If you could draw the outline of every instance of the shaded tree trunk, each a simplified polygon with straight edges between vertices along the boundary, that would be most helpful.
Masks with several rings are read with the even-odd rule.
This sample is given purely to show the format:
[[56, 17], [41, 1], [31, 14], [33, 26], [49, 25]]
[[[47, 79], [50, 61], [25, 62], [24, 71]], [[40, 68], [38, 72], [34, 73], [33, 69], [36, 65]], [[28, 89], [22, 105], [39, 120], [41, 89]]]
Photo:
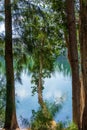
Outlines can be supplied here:
[[77, 42], [76, 29], [75, 20], [74, 5], [74, 0], [66, 0], [66, 11], [67, 17], [68, 31], [69, 37], [68, 35], [69, 39], [68, 46], [68, 51], [69, 59], [71, 67], [72, 73], [72, 100], [73, 116], [73, 120], [77, 125], [80, 130], [80, 83], [79, 74], [79, 70], [78, 55]]
[[80, 17], [81, 21], [80, 32], [80, 40], [81, 54], [81, 66], [82, 76], [84, 91], [85, 96], [84, 100], [85, 102], [84, 103], [84, 107], [82, 119], [82, 130], [86, 130], [87, 128], [87, 0], [80, 0]]
[[10, 0], [5, 0], [5, 56], [6, 72], [6, 81], [7, 79], [6, 86], [6, 106], [5, 119], [5, 123], [4, 128], [7, 130], [12, 130], [18, 128], [18, 125], [16, 115], [15, 100], [15, 92], [14, 81], [14, 77], [13, 62], [12, 46], [12, 24], [11, 9], [11, 5]]

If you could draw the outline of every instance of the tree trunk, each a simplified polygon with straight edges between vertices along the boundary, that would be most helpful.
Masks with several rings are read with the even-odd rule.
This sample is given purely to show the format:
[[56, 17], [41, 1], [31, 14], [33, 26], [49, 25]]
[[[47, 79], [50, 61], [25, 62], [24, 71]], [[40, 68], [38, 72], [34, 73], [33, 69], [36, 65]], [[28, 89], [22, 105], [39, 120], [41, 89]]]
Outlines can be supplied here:
[[12, 130], [18, 128], [18, 125], [16, 117], [15, 99], [15, 92], [14, 81], [14, 77], [13, 62], [12, 46], [12, 24], [11, 9], [11, 5], [10, 0], [5, 0], [5, 56], [6, 72], [6, 81], [7, 79], [6, 86], [6, 106], [5, 119], [5, 123], [4, 128], [7, 130]]
[[78, 55], [77, 42], [76, 29], [75, 20], [74, 5], [74, 0], [66, 0], [66, 10], [67, 18], [68, 30], [69, 38], [68, 47], [69, 59], [71, 67], [72, 73], [72, 100], [73, 116], [73, 120], [77, 125], [80, 130], [80, 83], [79, 74], [79, 70]]
[[80, 0], [80, 17], [81, 21], [80, 32], [80, 41], [81, 45], [80, 43], [81, 49], [81, 64], [82, 76], [84, 90], [85, 96], [85, 100], [84, 98], [85, 101], [83, 114], [82, 121], [82, 130], [86, 130], [87, 128], [87, 0]]
[[46, 106], [44, 102], [42, 93], [43, 91], [43, 85], [42, 81], [43, 83], [42, 78], [42, 72], [43, 66], [42, 57], [40, 53], [39, 60], [39, 66], [40, 64], [39, 72], [39, 76], [38, 89], [38, 102], [42, 108], [43, 109], [45, 109]]
[[80, 106], [81, 118], [80, 116], [81, 127], [82, 129], [82, 121], [83, 113], [85, 102], [85, 95], [84, 90], [83, 81], [82, 74], [80, 78], [81, 84], [81, 89], [80, 102], [81, 105]]
[[43, 99], [43, 93], [42, 95], [43, 89], [43, 84], [42, 77], [43, 79], [42, 74], [43, 65], [43, 61], [42, 58], [43, 60], [41, 53], [39, 56], [39, 68], [40, 66], [39, 71], [39, 79], [37, 91], [38, 91], [38, 102], [40, 105], [45, 117], [48, 118], [49, 118], [49, 112], [45, 103]]

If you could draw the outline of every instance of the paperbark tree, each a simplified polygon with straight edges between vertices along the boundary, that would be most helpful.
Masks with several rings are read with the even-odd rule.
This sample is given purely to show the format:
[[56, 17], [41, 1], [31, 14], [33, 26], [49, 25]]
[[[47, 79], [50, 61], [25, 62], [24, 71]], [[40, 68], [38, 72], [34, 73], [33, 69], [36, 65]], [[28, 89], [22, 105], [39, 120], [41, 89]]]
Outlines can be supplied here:
[[80, 129], [80, 86], [79, 73], [79, 69], [78, 56], [77, 41], [76, 31], [75, 18], [74, 5], [74, 1], [72, 0], [66, 0], [66, 12], [67, 16], [68, 32], [69, 37], [68, 48], [68, 53], [71, 67], [72, 75], [72, 100], [73, 116], [73, 121], [77, 124], [79, 129]]
[[6, 73], [6, 82], [7, 80], [6, 87], [6, 106], [5, 119], [5, 123], [4, 128], [7, 130], [12, 130], [18, 128], [18, 125], [16, 115], [15, 100], [15, 93], [14, 78], [13, 62], [12, 46], [12, 24], [11, 9], [11, 4], [10, 0], [5, 0], [5, 57]]

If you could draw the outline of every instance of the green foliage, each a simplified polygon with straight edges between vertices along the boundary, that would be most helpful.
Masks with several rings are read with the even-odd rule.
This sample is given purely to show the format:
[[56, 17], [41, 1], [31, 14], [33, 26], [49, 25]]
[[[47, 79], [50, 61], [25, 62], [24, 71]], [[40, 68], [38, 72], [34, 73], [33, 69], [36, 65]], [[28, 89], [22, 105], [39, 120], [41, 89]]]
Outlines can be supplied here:
[[61, 55], [61, 56], [58, 57], [54, 65], [55, 67], [55, 71], [57, 71], [61, 73], [62, 72], [64, 76], [69, 76], [67, 75], [71, 76], [71, 71], [70, 67], [69, 62], [66, 56]]
[[5, 59], [4, 61], [5, 53], [5, 48], [4, 50], [5, 46], [5, 45], [2, 39], [0, 37], [0, 73], [5, 74]]
[[56, 130], [64, 130], [64, 126], [62, 122], [58, 122], [56, 128]]
[[0, 127], [2, 127], [4, 123], [5, 117], [5, 102], [6, 104], [5, 100], [6, 101], [5, 97], [6, 99], [5, 95], [6, 95], [5, 82], [5, 77], [0, 75]]
[[[31, 129], [34, 130], [51, 130], [52, 129], [53, 130], [52, 126], [51, 121], [53, 121], [53, 117], [54, 117], [56, 113], [60, 111], [62, 107], [62, 103], [57, 104], [56, 102], [51, 103], [53, 102], [51, 102], [50, 104], [47, 100], [45, 103], [46, 107], [46, 111], [43, 111], [45, 110], [40, 107], [39, 108], [39, 109], [36, 113], [33, 109], [32, 113], [31, 124]], [[61, 123], [57, 123], [59, 124], [57, 125], [56, 129], [61, 128], [58, 130], [62, 130], [63, 126]]]
[[4, 19], [1, 15], [0, 17], [0, 21], [1, 23]]
[[3, 57], [0, 57], [0, 73], [5, 74], [5, 62]]
[[44, 110], [40, 108], [37, 112], [33, 111], [32, 110], [33, 118], [33, 119], [31, 123], [31, 129], [34, 130], [46, 130], [50, 129], [48, 128], [48, 124], [50, 124], [50, 122], [52, 119], [51, 114], [50, 116], [50, 113], [48, 117], [43, 111]]
[[[57, 112], [58, 114], [62, 108], [63, 102], [63, 100], [58, 99], [60, 100], [57, 104], [57, 101], [51, 102], [46, 101], [46, 105], [48, 109], [51, 114], [52, 117], [55, 117]], [[62, 97], [61, 96], [61, 98], [62, 98]]]
[[87, 6], [87, 1], [86, 0], [82, 0], [82, 3], [85, 5], [83, 6]]
[[71, 123], [70, 123], [67, 129], [68, 130], [78, 130], [77, 126], [75, 125], [77, 124]]

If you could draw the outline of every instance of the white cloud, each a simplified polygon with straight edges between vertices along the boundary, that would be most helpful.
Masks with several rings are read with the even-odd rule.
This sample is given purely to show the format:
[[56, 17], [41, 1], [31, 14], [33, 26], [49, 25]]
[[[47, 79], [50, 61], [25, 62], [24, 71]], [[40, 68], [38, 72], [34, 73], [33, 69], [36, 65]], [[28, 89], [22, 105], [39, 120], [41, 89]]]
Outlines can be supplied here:
[[3, 32], [5, 29], [4, 24], [0, 24], [0, 32]]
[[51, 91], [49, 91], [45, 93], [44, 94], [45, 99], [50, 99], [52, 96], [54, 99], [62, 97], [62, 95], [61, 91], [53, 91], [55, 92]]
[[22, 74], [22, 78], [21, 76], [22, 80], [22, 86], [21, 84], [17, 82], [16, 85], [16, 93], [17, 95], [21, 100], [29, 98], [31, 95], [31, 90], [32, 92], [31, 87], [31, 80], [30, 82], [31, 77], [29, 75], [29, 78], [26, 74]]
[[22, 98], [20, 99], [28, 98], [30, 96], [28, 92], [28, 91], [25, 90], [25, 88], [19, 88], [21, 89], [17, 89], [16, 93], [18, 97]]

